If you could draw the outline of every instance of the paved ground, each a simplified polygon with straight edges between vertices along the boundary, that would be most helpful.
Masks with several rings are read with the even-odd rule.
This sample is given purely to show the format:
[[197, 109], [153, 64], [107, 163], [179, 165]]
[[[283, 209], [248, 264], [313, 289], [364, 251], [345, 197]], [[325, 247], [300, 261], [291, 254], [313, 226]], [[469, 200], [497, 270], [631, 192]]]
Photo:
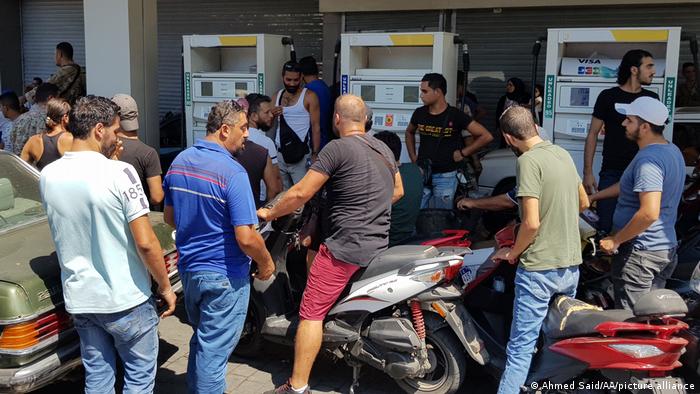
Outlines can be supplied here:
[[[293, 353], [292, 348], [268, 344], [258, 358], [252, 359], [231, 358], [228, 366], [227, 381], [227, 393], [259, 394], [284, 382], [289, 377]], [[187, 394], [186, 378], [185, 377], [190, 337], [193, 331], [185, 322], [185, 314], [183, 306], [179, 304], [175, 315], [167, 318], [160, 323], [160, 335], [159, 368], [156, 381], [156, 394]], [[336, 363], [327, 358], [319, 358], [313, 370], [311, 386], [314, 393], [348, 393], [352, 377], [352, 370], [342, 362]], [[365, 367], [361, 377], [359, 394], [403, 393], [392, 379], [370, 367]], [[78, 393], [83, 391], [81, 372], [72, 375], [74, 380], [56, 383], [36, 392], [40, 394], [71, 393]], [[486, 378], [480, 378], [465, 382], [463, 393], [485, 394], [495, 392], [495, 385]]]

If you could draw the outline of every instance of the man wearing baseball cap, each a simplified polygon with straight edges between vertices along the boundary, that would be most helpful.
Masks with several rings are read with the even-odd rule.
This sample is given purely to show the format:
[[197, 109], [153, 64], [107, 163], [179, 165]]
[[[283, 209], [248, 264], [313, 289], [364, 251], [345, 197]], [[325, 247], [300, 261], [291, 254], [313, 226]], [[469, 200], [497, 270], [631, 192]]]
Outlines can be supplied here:
[[116, 134], [122, 142], [123, 150], [118, 159], [134, 166], [143, 186], [145, 194], [148, 198], [151, 206], [157, 206], [163, 201], [164, 195], [161, 177], [162, 173], [159, 156], [155, 149], [139, 140], [138, 135], [139, 124], [138, 123], [138, 110], [136, 102], [131, 96], [124, 94], [116, 94], [111, 100], [119, 106], [120, 127]]
[[614, 254], [612, 272], [616, 307], [631, 310], [636, 301], [644, 294], [653, 289], [662, 288], [676, 266], [677, 239], [674, 227], [685, 178], [685, 164], [680, 150], [664, 138], [663, 131], [668, 119], [668, 108], [656, 98], [641, 97], [629, 104], [615, 104], [616, 111], [625, 116], [623, 123], [626, 137], [638, 144], [639, 151], [624, 172], [618, 183], [591, 196], [591, 201], [618, 197], [613, 220], [613, 235], [601, 240], [601, 249], [610, 254]]

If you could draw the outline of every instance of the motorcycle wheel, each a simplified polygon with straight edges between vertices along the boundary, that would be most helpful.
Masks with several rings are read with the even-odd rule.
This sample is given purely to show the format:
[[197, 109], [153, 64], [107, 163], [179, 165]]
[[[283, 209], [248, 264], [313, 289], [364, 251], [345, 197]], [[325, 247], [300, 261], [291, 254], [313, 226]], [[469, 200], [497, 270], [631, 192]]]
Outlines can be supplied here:
[[463, 346], [448, 327], [433, 331], [426, 331], [426, 343], [429, 347], [428, 351], [430, 360], [434, 363], [432, 370], [422, 378], [413, 378], [396, 380], [397, 384], [407, 393], [414, 394], [449, 394], [457, 392], [466, 377], [467, 360]]
[[251, 290], [250, 299], [245, 321], [241, 335], [237, 345], [233, 352], [234, 355], [241, 357], [251, 357], [259, 355], [264, 341], [261, 334], [261, 330], [263, 326], [265, 317], [265, 309], [261, 302], [254, 295]]

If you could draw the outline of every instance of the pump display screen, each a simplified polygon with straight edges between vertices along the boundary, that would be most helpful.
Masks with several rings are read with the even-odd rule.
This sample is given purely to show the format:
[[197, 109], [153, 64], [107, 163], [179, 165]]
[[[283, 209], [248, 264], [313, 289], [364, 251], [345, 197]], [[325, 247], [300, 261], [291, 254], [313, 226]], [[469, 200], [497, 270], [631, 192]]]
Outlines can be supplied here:
[[419, 88], [416, 86], [404, 86], [403, 93], [403, 99], [404, 103], [415, 103], [419, 101]]
[[213, 95], [213, 83], [210, 81], [205, 81], [201, 82], [201, 96], [206, 97], [212, 97]]
[[590, 88], [572, 87], [570, 95], [570, 106], [575, 107], [588, 107], [590, 100]]
[[368, 101], [372, 102], [376, 101], [375, 96], [376, 98], [376, 90], [374, 85], [361, 85], [361, 97], [364, 101]]

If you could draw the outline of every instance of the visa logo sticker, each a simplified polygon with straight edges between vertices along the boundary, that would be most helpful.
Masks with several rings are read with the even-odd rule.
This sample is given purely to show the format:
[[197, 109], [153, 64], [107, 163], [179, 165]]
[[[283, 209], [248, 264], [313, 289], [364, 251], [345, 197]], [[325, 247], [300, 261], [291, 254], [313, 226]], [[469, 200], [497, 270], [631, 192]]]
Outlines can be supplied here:
[[578, 61], [582, 64], [601, 64], [601, 61], [598, 59], [583, 59], [579, 58]]

